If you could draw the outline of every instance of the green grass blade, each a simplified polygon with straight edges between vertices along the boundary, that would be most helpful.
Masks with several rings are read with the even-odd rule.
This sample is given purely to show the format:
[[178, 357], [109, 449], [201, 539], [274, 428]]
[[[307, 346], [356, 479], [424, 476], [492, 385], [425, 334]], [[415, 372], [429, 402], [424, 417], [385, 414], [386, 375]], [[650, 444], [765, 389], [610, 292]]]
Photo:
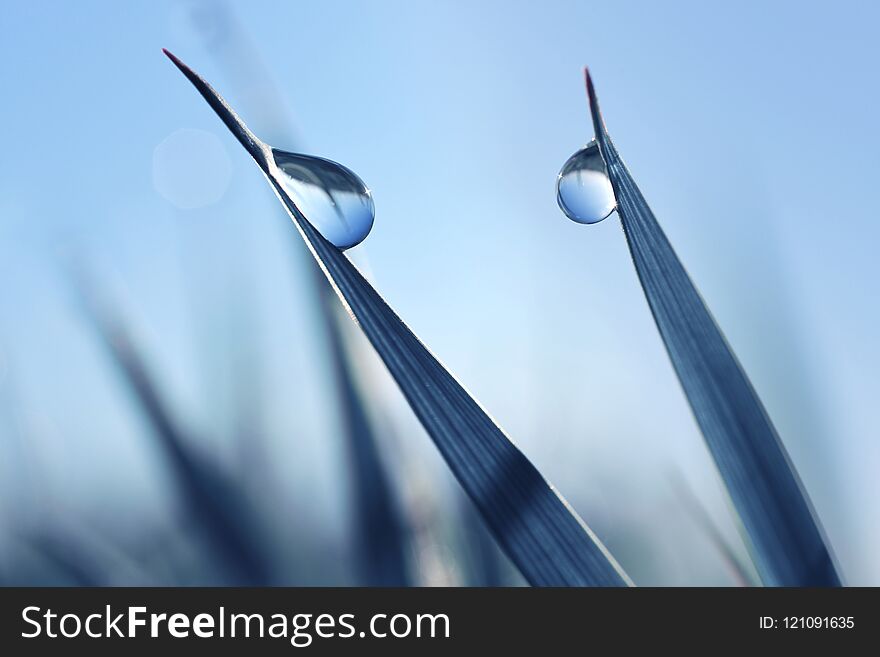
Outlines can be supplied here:
[[637, 273], [660, 333], [699, 426], [748, 535], [758, 571], [766, 585], [797, 586], [836, 586], [841, 584], [829, 550], [802, 485], [761, 402], [738, 361], [666, 237], [607, 133], [588, 72], [587, 87], [595, 134], [618, 202], [617, 209]]

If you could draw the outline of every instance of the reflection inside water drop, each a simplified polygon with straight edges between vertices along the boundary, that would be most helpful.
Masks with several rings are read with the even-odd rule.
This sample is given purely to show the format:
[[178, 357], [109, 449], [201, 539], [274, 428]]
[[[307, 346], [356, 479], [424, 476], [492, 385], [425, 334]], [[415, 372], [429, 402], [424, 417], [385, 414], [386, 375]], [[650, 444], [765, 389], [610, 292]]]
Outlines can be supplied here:
[[598, 145], [594, 139], [588, 145], [571, 156], [562, 167], [557, 179], [557, 202], [565, 214], [573, 221], [584, 224], [598, 223], [610, 215], [616, 207], [616, 201]]
[[366, 238], [372, 228], [374, 217], [374, 204], [370, 192], [360, 178], [348, 168], [326, 159], [272, 149], [273, 158], [280, 171], [277, 177], [278, 181], [308, 221], [330, 242], [341, 249], [353, 247]]

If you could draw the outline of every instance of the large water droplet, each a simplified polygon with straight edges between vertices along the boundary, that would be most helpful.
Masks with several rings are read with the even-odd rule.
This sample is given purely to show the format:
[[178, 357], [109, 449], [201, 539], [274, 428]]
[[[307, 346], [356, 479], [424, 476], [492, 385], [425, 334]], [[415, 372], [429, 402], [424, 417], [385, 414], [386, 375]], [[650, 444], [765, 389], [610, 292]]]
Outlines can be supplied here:
[[597, 223], [608, 217], [616, 208], [616, 201], [598, 145], [594, 139], [588, 145], [571, 156], [562, 167], [557, 180], [557, 202], [565, 214], [576, 223], [589, 224]]
[[278, 181], [306, 218], [326, 239], [339, 248], [346, 249], [354, 246], [364, 240], [371, 230], [374, 219], [374, 205], [370, 191], [359, 177], [346, 167], [330, 160], [272, 149], [275, 163], [280, 170]]

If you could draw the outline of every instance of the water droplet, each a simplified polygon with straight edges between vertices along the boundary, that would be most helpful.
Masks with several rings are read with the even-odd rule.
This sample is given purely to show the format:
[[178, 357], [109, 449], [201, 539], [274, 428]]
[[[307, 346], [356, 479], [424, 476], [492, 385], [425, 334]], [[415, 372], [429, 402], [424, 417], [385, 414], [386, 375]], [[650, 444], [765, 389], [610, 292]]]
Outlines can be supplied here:
[[616, 208], [616, 201], [598, 145], [594, 138], [588, 145], [571, 156], [562, 167], [557, 180], [557, 202], [565, 214], [573, 221], [584, 224], [591, 224], [599, 222], [608, 217]]
[[354, 246], [364, 240], [371, 230], [374, 219], [374, 205], [370, 190], [356, 174], [344, 166], [330, 160], [272, 149], [274, 162], [280, 170], [278, 181], [306, 218], [326, 239], [339, 248], [346, 249]]

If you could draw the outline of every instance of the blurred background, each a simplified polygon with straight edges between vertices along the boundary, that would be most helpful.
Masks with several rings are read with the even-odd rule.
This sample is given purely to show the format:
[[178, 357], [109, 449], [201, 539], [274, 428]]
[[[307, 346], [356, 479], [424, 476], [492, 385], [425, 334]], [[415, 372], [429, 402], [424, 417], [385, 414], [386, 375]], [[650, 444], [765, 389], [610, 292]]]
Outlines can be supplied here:
[[0, 175], [0, 580], [5, 584], [522, 584], [494, 544], [368, 343], [328, 299], [309, 255], [252, 161], [159, 48], [167, 47], [209, 80], [259, 135], [277, 147], [338, 160], [359, 174], [373, 191], [377, 217], [371, 236], [348, 254], [390, 304], [566, 497], [639, 585], [737, 585], [755, 578], [733, 515], [643, 298], [616, 215], [593, 227], [568, 222], [555, 204], [555, 177], [565, 160], [592, 137], [581, 68], [590, 65], [610, 133], [766, 405], [804, 482], [849, 585], [880, 585], [878, 386], [876, 212], [864, 199], [878, 179], [876, 4], [866, 3], [541, 2], [225, 2], [214, 0], [159, 0], [136, 3], [36, 1], [5, 6], [0, 32], [3, 141]]

